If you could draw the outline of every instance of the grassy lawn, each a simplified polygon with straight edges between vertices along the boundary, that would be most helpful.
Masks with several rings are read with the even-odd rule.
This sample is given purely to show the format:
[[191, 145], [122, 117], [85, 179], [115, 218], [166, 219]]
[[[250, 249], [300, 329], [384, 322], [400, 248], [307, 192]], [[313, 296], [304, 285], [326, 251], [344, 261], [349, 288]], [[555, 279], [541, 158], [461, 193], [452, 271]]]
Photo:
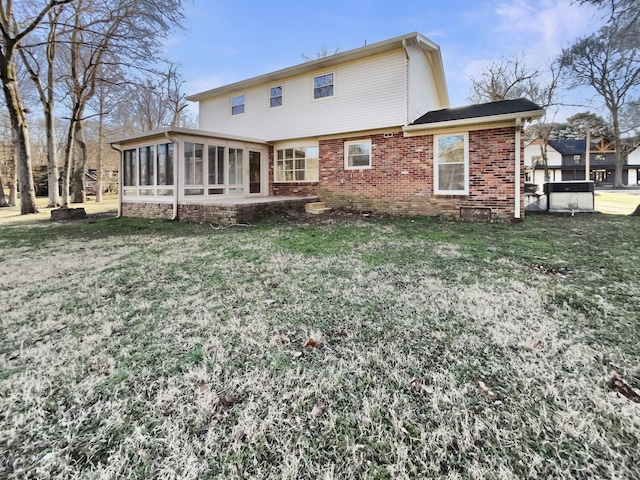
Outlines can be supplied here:
[[256, 226], [214, 230], [208, 225], [125, 219], [70, 224], [10, 223], [0, 227], [0, 478], [165, 478], [169, 479], [224, 478], [342, 479], [347, 478], [640, 478], [640, 406], [607, 386], [613, 369], [634, 388], [640, 387], [640, 263], [638, 256], [640, 217], [593, 215], [570, 217], [531, 217], [519, 225], [479, 224], [428, 219], [380, 219], [335, 215], [318, 219], [273, 217]]

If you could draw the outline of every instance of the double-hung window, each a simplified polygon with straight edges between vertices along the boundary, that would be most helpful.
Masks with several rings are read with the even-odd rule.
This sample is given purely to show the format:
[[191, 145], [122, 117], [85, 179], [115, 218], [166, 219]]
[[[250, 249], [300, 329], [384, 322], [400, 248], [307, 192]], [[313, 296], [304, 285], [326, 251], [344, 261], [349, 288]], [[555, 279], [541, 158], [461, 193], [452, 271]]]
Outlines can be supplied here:
[[313, 81], [314, 93], [314, 99], [329, 97], [334, 95], [334, 75], [335, 74], [331, 73], [326, 74], [314, 77]]
[[269, 89], [269, 96], [270, 108], [279, 107], [283, 105], [283, 88], [280, 84], [280, 86], [274, 86]]
[[467, 195], [469, 192], [469, 154], [468, 133], [458, 133], [456, 134], [436, 135], [434, 138], [434, 188], [435, 194], [448, 195]]
[[231, 98], [231, 115], [237, 115], [244, 114], [245, 110], [245, 95], [239, 95]]
[[344, 151], [345, 169], [358, 169], [371, 168], [371, 140], [361, 140], [357, 141], [344, 142]]

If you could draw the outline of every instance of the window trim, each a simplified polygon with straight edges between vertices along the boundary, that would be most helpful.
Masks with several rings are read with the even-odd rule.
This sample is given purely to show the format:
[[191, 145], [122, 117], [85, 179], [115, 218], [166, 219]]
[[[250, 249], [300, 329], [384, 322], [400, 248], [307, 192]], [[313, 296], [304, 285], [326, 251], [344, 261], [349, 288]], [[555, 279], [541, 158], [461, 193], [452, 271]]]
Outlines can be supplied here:
[[[312, 89], [311, 92], [313, 101], [323, 100], [335, 97], [336, 93], [336, 76], [334, 71], [317, 75], [313, 75], [311, 85]], [[329, 75], [331, 75], [331, 95], [328, 95], [317, 97], [315, 95], [316, 88], [321, 88], [328, 86], [323, 84], [321, 87], [315, 87], [315, 82], [316, 78], [325, 77]]]
[[[371, 139], [358, 139], [360, 140], [344, 141], [344, 153], [343, 151], [344, 158], [344, 170], [358, 170], [371, 169], [373, 164], [373, 153], [372, 149], [373, 145]], [[368, 165], [364, 166], [349, 166], [349, 156], [348, 152], [349, 146], [358, 144], [368, 144], [369, 148], [369, 160]]]
[[[434, 135], [433, 144], [433, 166], [434, 172], [433, 176], [434, 180], [434, 195], [447, 195], [451, 196], [462, 195], [469, 195], [469, 143], [469, 131], [466, 132], [459, 132], [436, 135]], [[440, 189], [439, 182], [439, 165], [438, 142], [441, 137], [458, 136], [462, 134], [464, 143], [464, 156], [463, 160], [464, 170], [464, 190], [446, 190]]]
[[[232, 117], [244, 115], [246, 112], [246, 94], [242, 93], [244, 94], [239, 94], [231, 97], [230, 100], [230, 114]], [[242, 103], [237, 105], [234, 105], [234, 100], [239, 98], [242, 97]], [[238, 107], [242, 105], [242, 111], [237, 113], [234, 113], [234, 108]]]
[[[283, 84], [278, 84], [280, 85], [274, 85], [269, 87], [269, 99], [268, 97], [269, 108], [272, 109], [283, 108], [284, 104], [284, 88]], [[271, 101], [275, 98], [280, 98], [280, 105], [278, 105], [272, 106]], [[280, 90], [280, 95], [274, 96], [272, 96], [272, 89], [274, 89], [275, 88], [279, 88]]]

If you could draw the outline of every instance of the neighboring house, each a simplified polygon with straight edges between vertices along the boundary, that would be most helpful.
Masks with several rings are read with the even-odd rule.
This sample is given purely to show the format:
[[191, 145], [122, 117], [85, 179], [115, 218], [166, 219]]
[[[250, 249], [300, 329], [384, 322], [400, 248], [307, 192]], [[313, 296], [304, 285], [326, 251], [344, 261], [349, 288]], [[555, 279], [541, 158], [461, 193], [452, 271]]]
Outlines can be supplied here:
[[112, 146], [121, 152], [121, 215], [229, 222], [247, 218], [278, 204], [287, 208], [319, 198], [332, 208], [373, 211], [404, 215], [430, 215], [449, 214], [460, 218], [480, 211], [482, 216], [507, 220], [523, 216], [524, 165], [521, 132], [524, 121], [542, 116], [544, 111], [530, 101], [522, 99], [450, 109], [439, 46], [418, 33], [413, 33], [192, 95], [188, 99], [199, 103], [200, 130], [171, 127], [112, 140]]
[[[550, 181], [569, 181], [586, 179], [586, 139], [570, 139], [566, 140], [550, 140], [548, 146], [548, 168]], [[590, 180], [594, 181], [596, 185], [610, 185], [614, 184], [615, 166], [615, 146], [613, 141], [605, 139], [596, 139], [590, 142]], [[544, 168], [539, 144], [533, 142], [525, 147], [525, 164], [527, 168], [528, 180], [541, 185], [544, 181]], [[626, 156], [623, 168], [623, 184], [628, 185], [638, 185], [640, 178], [640, 151], [634, 147]]]

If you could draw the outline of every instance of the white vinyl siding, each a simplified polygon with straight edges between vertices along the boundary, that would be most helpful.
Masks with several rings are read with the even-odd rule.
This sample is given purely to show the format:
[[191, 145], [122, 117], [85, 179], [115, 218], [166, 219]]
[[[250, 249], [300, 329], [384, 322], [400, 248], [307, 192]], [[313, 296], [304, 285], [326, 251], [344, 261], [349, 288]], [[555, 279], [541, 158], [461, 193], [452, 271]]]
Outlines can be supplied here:
[[313, 100], [313, 78], [328, 73], [326, 69], [321, 69], [285, 79], [282, 84], [286, 97], [281, 108], [270, 108], [270, 88], [274, 86], [273, 82], [245, 89], [245, 114], [234, 118], [233, 122], [228, 121], [229, 96], [214, 97], [200, 101], [200, 128], [223, 134], [243, 136], [268, 141], [282, 140], [404, 125], [407, 121], [406, 106], [406, 58], [403, 50], [399, 49], [335, 66], [331, 71], [334, 75], [334, 96], [321, 101]]
[[443, 108], [440, 103], [434, 78], [432, 66], [422, 50], [417, 47], [408, 47], [409, 58], [408, 119], [408, 123], [411, 123], [429, 111]]

